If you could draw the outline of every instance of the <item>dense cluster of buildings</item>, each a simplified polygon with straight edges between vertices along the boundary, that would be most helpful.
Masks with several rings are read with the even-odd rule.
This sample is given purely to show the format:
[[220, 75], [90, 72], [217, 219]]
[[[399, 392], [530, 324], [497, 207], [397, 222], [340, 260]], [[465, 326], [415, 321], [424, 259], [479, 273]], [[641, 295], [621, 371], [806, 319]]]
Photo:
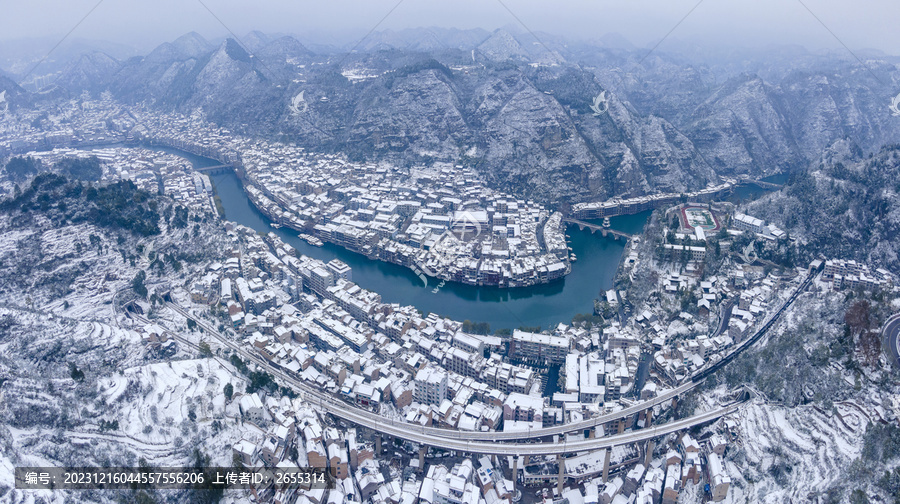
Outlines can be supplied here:
[[[561, 215], [533, 202], [506, 195], [485, 187], [474, 170], [450, 164], [408, 170], [370, 163], [353, 163], [334, 155], [313, 154], [295, 146], [240, 137], [196, 117], [124, 108], [105, 94], [99, 101], [84, 96], [46, 114], [0, 123], [0, 156], [57, 148], [105, 146], [130, 141], [168, 146], [221, 161], [238, 168], [250, 200], [277, 225], [287, 226], [382, 261], [396, 263], [440, 279], [475, 285], [518, 287], [551, 282], [571, 272], [570, 256]], [[121, 176], [152, 185], [154, 176], [167, 193], [179, 194], [189, 187], [210, 187], [198, 173], [192, 181], [180, 176], [177, 167], [170, 173], [151, 159], [150, 166], [133, 165], [130, 160], [120, 160]], [[145, 150], [128, 158], [147, 158]]]
[[550, 282], [567, 274], [572, 268], [561, 215], [531, 201], [514, 198], [485, 187], [475, 172], [462, 166], [446, 164], [408, 170], [372, 163], [354, 163], [334, 155], [313, 154], [292, 145], [241, 138], [192, 118], [147, 113], [140, 126], [147, 128], [143, 134], [156, 142], [239, 165], [247, 194], [256, 207], [276, 223], [363, 254], [367, 257], [406, 266], [440, 279], [475, 285], [518, 287]]
[[[464, 458], [448, 466], [438, 460], [422, 467], [426, 450], [420, 450], [418, 460], [413, 457], [406, 466], [395, 459], [389, 463], [379, 462], [382, 454], [380, 438], [367, 439], [356, 429], [338, 429], [328, 424], [314, 408], [299, 399], [264, 397], [254, 393], [234, 396], [231, 410], [245, 423], [244, 436], [232, 446], [233, 459], [244, 467], [290, 468], [297, 466], [326, 470], [332, 478], [333, 488], [308, 487], [282, 488], [267, 484], [252, 489], [255, 495], [266, 502], [369, 502], [377, 504], [408, 502], [452, 504], [511, 503], [517, 494], [515, 479], [527, 485], [543, 485], [557, 481], [558, 474], [578, 485], [554, 488], [552, 497], [545, 492], [544, 502], [563, 500], [593, 504], [658, 503], [678, 503], [680, 494], [703, 484], [711, 501], [718, 502], [726, 498], [731, 482], [724, 466], [723, 457], [728, 446], [729, 427], [698, 442], [688, 434], [682, 434], [661, 450], [644, 454], [624, 446], [554, 460], [544, 457], [527, 457], [522, 461], [511, 461], [487, 456]], [[504, 464], [515, 472], [504, 471]]]
[[[300, 255], [274, 235], [227, 223], [234, 246], [189, 283], [184, 301], [194, 312], [212, 313], [234, 338], [278, 369], [347, 403], [409, 424], [472, 431], [522, 431], [576, 422], [619, 410], [662, 394], [723, 357], [756, 330], [800, 277], [777, 276], [751, 264], [730, 264], [716, 275], [703, 276], [690, 267], [658, 274], [659, 303], [639, 308], [633, 316], [608, 316], [602, 325], [562, 324], [545, 331], [512, 330], [509, 334], [481, 335], [467, 333], [460, 322], [392, 303], [354, 284], [352, 268], [338, 260], [324, 262]], [[337, 156], [311, 154], [293, 146], [240, 138], [199, 118], [134, 111], [133, 115], [107, 99], [74, 101], [57, 113], [8, 130], [0, 138], [0, 152], [28, 153], [49, 164], [65, 157], [95, 155], [103, 165], [103, 181], [128, 179], [147, 191], [164, 192], [196, 212], [214, 211], [210, 181], [179, 157], [144, 148], [107, 147], [88, 151], [75, 147], [121, 140], [151, 140], [239, 166], [249, 198], [275, 222], [380, 260], [398, 263], [449, 281], [511, 287], [553, 281], [571, 269], [561, 213], [485, 188], [473, 171], [452, 164], [399, 172], [395, 167], [349, 162]], [[425, 465], [385, 462], [363, 432], [335, 428], [314, 406], [273, 394], [239, 392], [232, 401], [247, 433], [231, 450], [243, 465], [281, 466], [292, 465], [329, 468], [337, 482], [333, 491], [311, 489], [292, 496], [272, 487], [257, 490], [277, 502], [358, 502], [499, 503], [513, 500], [516, 481], [545, 482], [561, 473], [580, 484], [553, 497], [588, 503], [675, 503], [691, 485], [709, 484], [709, 499], [723, 500], [731, 483], [723, 461], [727, 440], [719, 431], [698, 441], [685, 434], [657, 453], [625, 448], [581, 454], [558, 461], [537, 458], [504, 475], [515, 464], [486, 456]], [[702, 191], [575, 205], [576, 218], [593, 218], [636, 212], [688, 199], [701, 201], [730, 190], [735, 180]], [[850, 261], [830, 260], [819, 265], [834, 289], [879, 287], [893, 282], [892, 274]], [[706, 256], [704, 227], [675, 232], [675, 243], [664, 243], [661, 258], [702, 264]], [[738, 212], [730, 220], [733, 234], [748, 232], [773, 240], [785, 237], [780, 229]], [[162, 328], [147, 326], [145, 340], [157, 346], [175, 347]], [[625, 418], [599, 426], [591, 435], [613, 435], [626, 429]], [[634, 242], [629, 245], [626, 270], [643, 261]], [[649, 425], [655, 408], [630, 417], [639, 428]], [[603, 460], [613, 451], [615, 474], [606, 477]], [[606, 301], [618, 312], [619, 296], [612, 290]], [[547, 383], [550, 368], [559, 369], [557, 383]]]
[[[323, 262], [297, 255], [273, 233], [262, 236], [245, 227], [228, 225], [236, 243], [227, 260], [213, 264], [193, 289], [213, 293], [202, 303], [218, 306], [246, 344], [279, 369], [362, 408], [385, 412], [386, 407], [407, 423], [470, 430], [525, 430], [577, 421], [620, 409], [630, 404], [642, 351], [649, 345], [657, 349], [649, 378], [641, 387], [640, 400], [656, 396], [668, 383], [676, 384], [705, 361], [732, 344], [731, 337], [679, 339], [662, 318], [645, 311], [631, 323], [588, 329], [563, 324], [543, 334], [517, 330], [507, 337], [475, 335], [463, 332], [458, 322], [381, 301], [380, 296], [352, 284], [349, 268], [339, 261]], [[266, 434], [235, 444], [234, 452], [244, 459], [268, 466], [291, 463], [289, 453], [306, 452], [301, 464], [328, 468], [351, 483], [340, 489], [342, 499], [353, 497], [385, 503], [405, 492], [418, 497], [421, 502], [509, 502], [514, 483], [505, 477], [496, 459], [482, 458], [476, 466], [468, 459], [449, 467], [432, 463], [420, 479], [391, 482], [380, 476], [378, 461], [368, 459], [371, 448], [361, 449], [355, 435], [320, 436], [308, 416], [285, 420], [277, 413], [291, 410], [272, 398], [261, 399], [251, 394], [238, 398], [243, 418], [270, 426]], [[701, 459], [680, 455], [633, 467], [626, 476], [603, 481], [588, 469], [595, 466], [588, 459], [567, 462], [569, 479], [594, 482], [585, 487], [584, 502], [611, 502], [618, 496], [656, 502], [700, 477]], [[558, 364], [561, 368], [560, 390], [546, 398], [543, 376], [530, 367], [512, 362], [536, 365]], [[539, 481], [530, 473], [540, 461], [522, 465], [521, 481]], [[604, 436], [622, 432], [623, 422], [612, 422], [600, 428]], [[703, 287], [713, 296], [719, 295], [715, 281]], [[709, 456], [706, 471], [722, 466]], [[629, 455], [620, 457], [623, 469], [631, 466]], [[293, 450], [288, 439], [293, 439], [304, 450]]]
[[474, 172], [461, 166], [447, 165], [401, 173], [397, 170], [374, 164], [352, 164], [333, 156], [313, 156], [296, 147], [265, 144], [242, 150], [243, 166], [253, 188], [248, 192], [255, 205], [279, 224], [310, 233], [323, 240], [334, 243], [372, 258], [402, 265], [441, 279], [476, 285], [523, 286], [549, 282], [570, 272], [569, 257], [561, 214], [551, 214], [543, 206], [499, 194], [483, 186]]
[[476, 430], [500, 428], [503, 406], [511, 393], [540, 395], [543, 384], [533, 369], [509, 363], [499, 355], [504, 345], [499, 337], [470, 335], [461, 331], [461, 324], [432, 314], [424, 317], [411, 307], [382, 303], [379, 295], [365, 290], [340, 275], [349, 275], [348, 266], [336, 260], [326, 263], [306, 257], [297, 257], [272, 233], [264, 238], [239, 225], [232, 230], [243, 242], [224, 263], [211, 264], [209, 273], [194, 285], [192, 290], [216, 293], [205, 302], [221, 306], [222, 316], [266, 359], [292, 375], [338, 395], [355, 404], [376, 410], [381, 403], [391, 404], [412, 422]]
[[[731, 481], [725, 472], [721, 459], [727, 447], [727, 441], [722, 434], [714, 434], [702, 444], [685, 433], [678, 439], [658, 458], [650, 457], [624, 460], [621, 464], [623, 468], [616, 477], [603, 479], [600, 475], [606, 450], [565, 459], [565, 475], [580, 475], [583, 482], [583, 493], [577, 489], [565, 490], [559, 497], [575, 502], [598, 504], [653, 504], [657, 503], [672, 504], [679, 502], [679, 496], [691, 486], [709, 485], [708, 498], [714, 502], [722, 501], [726, 497]], [[624, 453], [615, 458], [629, 457], [633, 454]]]
[[108, 93], [104, 93], [100, 100], [92, 100], [88, 97], [72, 100], [60, 106], [50, 106], [43, 110], [39, 108], [18, 110], [17, 114], [0, 114], [0, 158], [35, 151], [66, 147], [103, 147], [125, 141], [133, 122], [121, 120], [126, 117], [127, 107], [115, 102]]
[[414, 495], [410, 489], [403, 488], [396, 482], [386, 482], [375, 459], [375, 445], [362, 439], [355, 429], [338, 429], [324, 422], [317, 411], [299, 399], [277, 398], [271, 395], [262, 399], [257, 393], [235, 395], [233, 403], [244, 426], [243, 437], [232, 445], [233, 460], [245, 468], [275, 468], [289, 470], [298, 466], [327, 471], [333, 484], [330, 489], [323, 485], [275, 485], [273, 481], [251, 488], [259, 502], [295, 502], [326, 503], [362, 502], [370, 498], [379, 503], [400, 502], [404, 491]]

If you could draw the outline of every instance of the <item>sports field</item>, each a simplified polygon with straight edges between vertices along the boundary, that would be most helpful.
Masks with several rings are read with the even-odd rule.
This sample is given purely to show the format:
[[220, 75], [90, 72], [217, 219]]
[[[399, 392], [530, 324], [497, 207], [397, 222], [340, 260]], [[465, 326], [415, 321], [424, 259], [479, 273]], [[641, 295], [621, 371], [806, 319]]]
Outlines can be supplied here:
[[681, 209], [682, 223], [686, 229], [691, 229], [699, 227], [707, 231], [714, 231], [719, 229], [719, 223], [714, 214], [706, 208], [693, 206], [691, 207], [684, 207]]

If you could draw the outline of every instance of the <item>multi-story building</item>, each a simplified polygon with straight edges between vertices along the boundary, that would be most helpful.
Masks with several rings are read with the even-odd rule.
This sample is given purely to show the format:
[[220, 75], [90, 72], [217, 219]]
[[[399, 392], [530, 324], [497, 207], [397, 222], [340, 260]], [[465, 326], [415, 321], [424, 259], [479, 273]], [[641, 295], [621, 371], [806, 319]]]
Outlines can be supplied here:
[[736, 212], [732, 220], [733, 227], [739, 230], [745, 230], [757, 233], [762, 233], [765, 225], [765, 222], [759, 219], [738, 212]]
[[505, 421], [513, 421], [534, 422], [541, 426], [544, 410], [544, 403], [542, 398], [538, 396], [532, 396], [519, 393], [510, 393], [503, 405], [503, 417]]
[[448, 376], [446, 372], [431, 366], [427, 366], [416, 373], [414, 384], [414, 397], [416, 401], [425, 404], [440, 404], [443, 400], [447, 398], [448, 382]]
[[334, 275], [327, 268], [317, 267], [311, 270], [309, 274], [310, 284], [310, 289], [317, 293], [324, 293], [327, 288], [333, 286], [335, 283]]
[[464, 376], [470, 376], [470, 362], [473, 356], [468, 352], [459, 348], [452, 348], [447, 354], [447, 360], [446, 365], [451, 371]]
[[665, 481], [663, 489], [662, 500], [662, 504], [677, 504], [679, 493], [682, 487], [681, 480], [681, 471], [680, 464], [672, 464], [667, 467]]
[[341, 441], [334, 441], [329, 444], [327, 449], [330, 468], [334, 477], [342, 480], [349, 477], [349, 465], [348, 454]]
[[335, 280], [341, 278], [348, 281], [352, 281], [352, 269], [345, 263], [337, 259], [333, 259], [328, 262], [326, 266], [328, 270], [332, 273]]
[[892, 275], [885, 270], [880, 269], [872, 271], [865, 265], [852, 260], [826, 260], [822, 280], [832, 282], [834, 291], [846, 288], [851, 289], [859, 287], [866, 289], [871, 289], [892, 283]]
[[663, 244], [664, 247], [666, 258], [670, 260], [678, 260], [685, 256], [690, 261], [702, 261], [705, 259], [706, 251], [705, 247], [670, 244]]
[[469, 353], [482, 354], [485, 345], [483, 340], [471, 335], [462, 332], [458, 332], [454, 335], [452, 345]]
[[552, 364], [559, 364], [565, 361], [570, 349], [568, 337], [554, 336], [537, 333], [532, 333], [518, 330], [514, 330], [511, 341], [509, 355], [514, 358], [540, 361]]

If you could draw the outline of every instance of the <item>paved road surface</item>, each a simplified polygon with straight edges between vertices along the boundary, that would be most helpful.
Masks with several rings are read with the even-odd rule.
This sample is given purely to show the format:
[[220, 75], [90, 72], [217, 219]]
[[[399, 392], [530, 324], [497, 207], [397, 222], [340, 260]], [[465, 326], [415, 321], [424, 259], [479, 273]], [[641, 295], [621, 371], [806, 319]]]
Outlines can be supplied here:
[[[428, 428], [424, 431], [433, 436], [455, 439], [482, 440], [503, 440], [532, 439], [591, 429], [597, 426], [629, 416], [663, 403], [696, 387], [700, 383], [689, 381], [650, 400], [637, 403], [621, 410], [578, 422], [520, 432], [472, 432], [453, 429]], [[167, 303], [168, 306], [183, 316], [191, 318], [205, 331], [223, 345], [242, 356], [246, 360], [254, 362], [270, 371], [287, 376], [269, 362], [221, 335], [206, 321], [190, 314], [178, 305]], [[320, 396], [330, 401], [334, 400], [314, 387], [293, 377], [287, 377], [288, 381], [310, 396]], [[344, 402], [340, 401], [341, 409], [353, 409], [362, 415], [368, 416], [373, 423], [385, 420], [380, 415]], [[405, 424], [410, 428], [419, 428], [419, 426], [412, 424]]]
[[882, 331], [882, 338], [887, 344], [891, 354], [891, 360], [894, 365], [900, 367], [900, 314], [896, 314], [888, 319], [885, 324]]
[[650, 367], [652, 362], [652, 354], [648, 353], [642, 353], [636, 374], [634, 389], [634, 398], [640, 398], [640, 394], [649, 376]]
[[[405, 439], [414, 440], [399, 434], [414, 431], [419, 440], [414, 442], [424, 442], [428, 445], [451, 449], [462, 449], [451, 442], [476, 443], [481, 440], [493, 442], [511, 440], [534, 439], [591, 429], [597, 426], [632, 415], [658, 404], [663, 403], [698, 386], [706, 377], [728, 363], [736, 356], [761, 338], [771, 328], [782, 313], [810, 283], [815, 273], [811, 272], [807, 277], [780, 307], [768, 317], [762, 327], [752, 336], [739, 345], [723, 359], [699, 371], [687, 382], [652, 399], [634, 404], [619, 411], [573, 423], [519, 432], [472, 432], [449, 429], [423, 427], [399, 421], [397, 426], [380, 415], [345, 402], [334, 399], [292, 375], [287, 375], [278, 367], [223, 336], [207, 322], [194, 316], [176, 304], [166, 303], [169, 307], [184, 316], [193, 319], [203, 329], [219, 342], [247, 360], [256, 363], [303, 392], [306, 399], [316, 401], [336, 415], [367, 427]], [[500, 454], [496, 450], [477, 453]], [[396, 434], [388, 433], [387, 426]], [[441, 438], [441, 443], [436, 442], [436, 438]], [[509, 446], [521, 444], [511, 442]], [[453, 446], [444, 446], [447, 442]], [[558, 451], [549, 453], [562, 453]]]
[[[356, 408], [344, 402], [325, 395], [270, 365], [261, 358], [246, 351], [233, 342], [218, 340], [249, 360], [267, 368], [271, 374], [300, 390], [301, 397], [340, 418], [394, 437], [433, 447], [479, 454], [514, 455], [555, 455], [597, 450], [625, 444], [630, 444], [654, 438], [702, 424], [737, 411], [742, 403], [736, 403], [699, 414], [695, 416], [646, 429], [600, 438], [555, 442], [525, 442], [501, 443], [486, 441], [472, 441], [471, 434], [485, 434], [445, 430], [466, 435], [459, 439], [437, 436], [430, 432], [438, 429], [414, 426], [405, 422], [395, 422], [368, 411]], [[176, 334], [172, 334], [177, 340], [196, 346]], [[144, 317], [134, 316], [139, 320], [149, 323]], [[490, 439], [498, 439], [495, 431]], [[180, 311], [175, 305], [169, 305]]]
[[721, 314], [718, 327], [711, 337], [715, 337], [720, 335], [725, 332], [735, 303], [735, 298], [729, 298], [726, 302], [725, 308]]

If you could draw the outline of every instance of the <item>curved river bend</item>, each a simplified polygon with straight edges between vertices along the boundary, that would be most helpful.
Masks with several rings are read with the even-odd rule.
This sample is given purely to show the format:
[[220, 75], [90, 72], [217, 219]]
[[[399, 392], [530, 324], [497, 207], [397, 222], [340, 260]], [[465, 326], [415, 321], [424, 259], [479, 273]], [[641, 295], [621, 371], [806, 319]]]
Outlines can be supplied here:
[[[433, 312], [459, 321], [488, 322], [492, 329], [542, 326], [545, 330], [560, 323], [569, 323], [575, 314], [593, 312], [593, 300], [603, 291], [612, 287], [614, 276], [625, 248], [625, 242], [569, 226], [570, 245], [577, 257], [570, 274], [555, 283], [513, 289], [473, 286], [447, 282], [439, 287], [441, 281], [429, 278], [427, 287], [409, 268], [370, 259], [327, 242], [323, 247], [314, 247], [297, 237], [297, 233], [287, 228], [274, 229], [269, 225], [271, 221], [256, 209], [243, 191], [239, 178], [232, 172], [210, 175], [224, 207], [226, 219], [260, 231], [274, 232], [304, 255], [327, 261], [337, 258], [351, 266], [353, 281], [362, 287], [380, 293], [384, 302], [412, 305], [425, 313]], [[631, 234], [640, 234], [651, 212], [647, 211], [639, 214], [611, 218], [612, 228]], [[160, 148], [189, 159], [197, 167], [217, 165], [221, 162], [173, 149]]]

